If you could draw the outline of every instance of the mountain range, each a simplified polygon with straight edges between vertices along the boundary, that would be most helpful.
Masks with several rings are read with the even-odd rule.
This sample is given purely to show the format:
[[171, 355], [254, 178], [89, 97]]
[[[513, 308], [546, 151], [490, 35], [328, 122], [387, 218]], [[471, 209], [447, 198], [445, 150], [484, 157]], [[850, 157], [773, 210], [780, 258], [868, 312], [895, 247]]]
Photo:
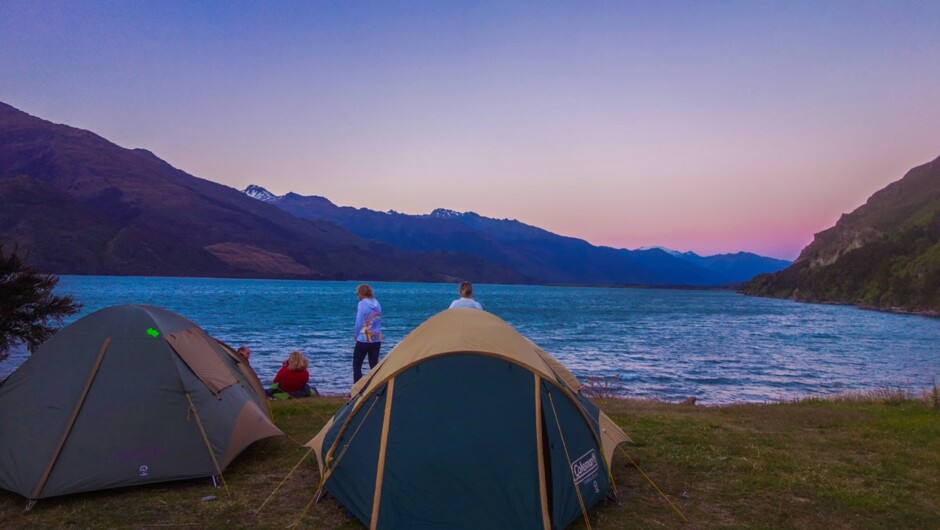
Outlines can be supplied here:
[[492, 263], [526, 272], [540, 283], [614, 285], [721, 285], [745, 281], [758, 273], [779, 270], [790, 264], [786, 261], [772, 259], [745, 252], [704, 257], [690, 252], [680, 253], [661, 248], [629, 250], [592, 245], [584, 240], [559, 235], [517, 220], [488, 218], [475, 213], [438, 209], [426, 215], [410, 215], [393, 211], [383, 212], [363, 208], [341, 207], [321, 196], [303, 196], [292, 192], [279, 197], [259, 185], [252, 185], [243, 190], [246, 195], [276, 206], [300, 218], [334, 223], [365, 239], [381, 241], [407, 251], [424, 252], [433, 250], [472, 254]]
[[332, 223], [300, 219], [273, 206], [250, 198], [232, 188], [189, 175], [143, 149], [124, 149], [90, 132], [44, 121], [0, 102], [0, 240], [14, 244], [28, 256], [28, 262], [43, 271], [67, 274], [198, 276], [332, 279], [361, 278], [384, 280], [451, 281], [459, 277], [479, 277], [506, 282], [525, 282], [526, 276], [470, 256], [441, 253], [415, 254], [401, 251], [386, 244], [361, 238]]
[[37, 118], [0, 102], [0, 240], [26, 253], [28, 262], [42, 271], [63, 274], [140, 275], [431, 281], [453, 281], [464, 278], [493, 283], [567, 283], [593, 285], [673, 285], [712, 286], [744, 281], [757, 272], [780, 270], [789, 263], [744, 253], [704, 257], [656, 249], [630, 251], [592, 245], [584, 240], [562, 236], [513, 220], [488, 218], [476, 214], [437, 210], [428, 215], [412, 215], [336, 206], [327, 199], [290, 194], [279, 197], [255, 186], [246, 193], [194, 176], [176, 168], [144, 149], [125, 149], [93, 133]]
[[940, 157], [928, 163], [912, 169], [901, 179], [874, 193], [864, 205], [840, 218], [834, 226], [817, 234], [791, 266], [777, 273], [759, 275], [742, 287], [741, 291], [747, 294], [787, 298], [803, 301], [853, 304], [866, 307], [940, 314]]

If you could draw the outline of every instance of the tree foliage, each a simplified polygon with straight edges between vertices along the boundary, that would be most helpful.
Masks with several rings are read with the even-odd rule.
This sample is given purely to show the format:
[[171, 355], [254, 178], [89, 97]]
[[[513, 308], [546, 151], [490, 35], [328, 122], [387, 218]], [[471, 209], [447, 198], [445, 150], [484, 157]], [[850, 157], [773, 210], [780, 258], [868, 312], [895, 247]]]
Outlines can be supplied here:
[[881, 309], [894, 309], [940, 313], [940, 213], [924, 222], [896, 230], [857, 249], [847, 252], [830, 265], [812, 267], [805, 261], [795, 263], [783, 271], [758, 276], [742, 286], [741, 292], [754, 295], [788, 298], [811, 302], [837, 302]]
[[6, 254], [0, 242], [0, 360], [6, 357], [13, 346], [22, 342], [32, 352], [57, 330], [51, 323], [61, 326], [63, 318], [76, 313], [82, 306], [70, 296], [58, 296], [53, 294], [53, 289], [60, 279], [54, 275], [40, 273], [34, 269], [25, 265], [15, 250]]

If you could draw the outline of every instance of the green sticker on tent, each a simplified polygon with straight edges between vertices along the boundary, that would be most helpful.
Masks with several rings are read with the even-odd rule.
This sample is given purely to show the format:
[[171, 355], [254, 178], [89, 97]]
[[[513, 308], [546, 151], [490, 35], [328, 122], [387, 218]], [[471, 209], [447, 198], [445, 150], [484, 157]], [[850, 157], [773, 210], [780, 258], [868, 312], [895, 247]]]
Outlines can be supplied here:
[[153, 328], [148, 328], [146, 331], [147, 334], [155, 338], [159, 336], [159, 331]]

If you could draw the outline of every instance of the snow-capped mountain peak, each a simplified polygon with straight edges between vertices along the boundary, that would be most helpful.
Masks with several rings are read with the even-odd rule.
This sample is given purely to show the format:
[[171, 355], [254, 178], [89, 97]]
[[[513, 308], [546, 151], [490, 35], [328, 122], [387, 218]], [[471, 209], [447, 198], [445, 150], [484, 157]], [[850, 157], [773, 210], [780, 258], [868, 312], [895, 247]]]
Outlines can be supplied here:
[[647, 246], [638, 248], [637, 251], [659, 250], [676, 257], [681, 257], [683, 258], [688, 257], [697, 256], [695, 253], [690, 251], [686, 252], [682, 252], [671, 249], [661, 246]]
[[456, 211], [442, 208], [438, 208], [431, 212], [430, 217], [437, 218], [453, 218], [460, 217], [462, 214]]
[[279, 199], [280, 197], [271, 193], [263, 187], [252, 184], [247, 187], [243, 190], [243, 193], [255, 199], [265, 202], [273, 202]]

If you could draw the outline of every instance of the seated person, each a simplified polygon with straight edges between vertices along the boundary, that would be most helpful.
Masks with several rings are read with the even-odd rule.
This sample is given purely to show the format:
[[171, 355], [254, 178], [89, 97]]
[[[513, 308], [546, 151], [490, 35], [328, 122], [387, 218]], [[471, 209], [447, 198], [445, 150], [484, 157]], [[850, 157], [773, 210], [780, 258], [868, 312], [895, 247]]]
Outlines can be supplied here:
[[273, 379], [273, 384], [266, 392], [269, 397], [286, 397], [278, 394], [285, 394], [291, 397], [308, 397], [318, 394], [315, 388], [310, 388], [309, 383], [308, 360], [298, 351], [292, 351], [288, 359], [282, 362], [282, 366]]

